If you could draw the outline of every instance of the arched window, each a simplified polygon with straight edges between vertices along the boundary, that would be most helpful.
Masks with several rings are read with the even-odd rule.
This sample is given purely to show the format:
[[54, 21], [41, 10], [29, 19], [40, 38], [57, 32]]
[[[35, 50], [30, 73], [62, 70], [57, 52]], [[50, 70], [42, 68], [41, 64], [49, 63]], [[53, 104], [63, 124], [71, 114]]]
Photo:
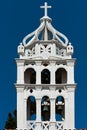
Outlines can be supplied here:
[[36, 120], [36, 101], [34, 97], [32, 96], [30, 96], [27, 100], [27, 120]]
[[56, 116], [55, 114], [56, 117], [56, 121], [63, 121], [65, 117], [65, 105], [64, 98], [62, 96], [58, 96], [56, 99], [56, 104], [55, 102], [56, 108], [55, 106], [56, 112]]
[[55, 76], [56, 74], [56, 84], [68, 83], [67, 82], [67, 73], [65, 69], [61, 68], [57, 70]]
[[34, 69], [30, 68], [26, 70], [24, 74], [24, 79], [25, 83], [34, 84], [36, 83], [36, 73]]
[[48, 96], [44, 96], [41, 101], [41, 117], [42, 121], [49, 121], [50, 119], [50, 100]]
[[48, 69], [44, 69], [41, 73], [41, 83], [44, 84], [50, 84], [50, 71]]

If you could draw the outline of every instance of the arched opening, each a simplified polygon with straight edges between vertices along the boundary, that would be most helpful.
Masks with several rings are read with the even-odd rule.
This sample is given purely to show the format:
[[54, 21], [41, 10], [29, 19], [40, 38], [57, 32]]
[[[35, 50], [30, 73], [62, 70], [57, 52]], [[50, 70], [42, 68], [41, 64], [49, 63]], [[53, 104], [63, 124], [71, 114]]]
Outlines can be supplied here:
[[49, 121], [50, 119], [50, 100], [48, 96], [44, 96], [41, 101], [41, 120], [44, 121]]
[[36, 120], [36, 101], [34, 97], [35, 96], [30, 96], [27, 100], [27, 120]]
[[65, 117], [65, 105], [64, 98], [62, 96], [58, 96], [56, 99], [55, 107], [56, 111], [55, 110], [56, 116], [55, 114], [56, 118], [56, 121], [63, 121]]
[[67, 82], [67, 73], [65, 69], [61, 68], [57, 70], [55, 76], [56, 74], [56, 84], [68, 83]]
[[24, 74], [24, 79], [25, 83], [31, 84], [35, 84], [36, 82], [36, 73], [34, 69], [30, 68], [26, 70]]
[[41, 83], [44, 84], [50, 84], [50, 71], [48, 69], [44, 69], [41, 73]]

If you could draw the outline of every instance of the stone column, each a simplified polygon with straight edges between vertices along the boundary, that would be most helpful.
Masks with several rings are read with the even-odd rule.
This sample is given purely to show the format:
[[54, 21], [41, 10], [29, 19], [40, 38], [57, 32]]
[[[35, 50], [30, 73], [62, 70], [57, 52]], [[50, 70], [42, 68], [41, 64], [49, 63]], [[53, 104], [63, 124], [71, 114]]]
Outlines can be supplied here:
[[56, 99], [52, 98], [50, 100], [51, 105], [50, 114], [50, 130], [55, 130], [56, 129], [55, 124], [55, 100]]
[[50, 102], [51, 103], [50, 107], [51, 105], [50, 110], [50, 121], [55, 122], [55, 99], [54, 98], [52, 99], [51, 97]]
[[41, 121], [41, 99], [37, 98], [39, 99], [36, 99], [36, 121]]
[[51, 84], [55, 84], [55, 70], [53, 68], [51, 71]]
[[41, 61], [36, 61], [36, 84], [41, 84], [41, 69], [40, 71], [41, 65]]
[[36, 126], [35, 130], [41, 130], [41, 100], [42, 99], [38, 98], [36, 100]]
[[41, 84], [41, 71], [38, 69], [36, 72], [36, 84]]
[[50, 80], [50, 84], [55, 84], [55, 61], [50, 61], [51, 71], [51, 72], [50, 76], [51, 74], [50, 78], [51, 76]]

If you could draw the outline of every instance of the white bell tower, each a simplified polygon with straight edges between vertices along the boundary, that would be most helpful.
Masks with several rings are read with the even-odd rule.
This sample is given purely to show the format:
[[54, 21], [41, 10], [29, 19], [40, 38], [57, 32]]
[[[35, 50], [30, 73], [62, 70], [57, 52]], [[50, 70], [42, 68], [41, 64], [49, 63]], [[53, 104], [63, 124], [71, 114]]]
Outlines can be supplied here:
[[35, 130], [49, 130], [70, 129], [74, 129], [75, 127], [75, 116], [74, 118], [75, 112], [75, 104], [74, 97], [76, 85], [74, 81], [74, 71], [75, 59], [72, 58], [73, 51], [73, 47], [65, 35], [61, 33], [54, 28], [51, 23], [52, 19], [48, 17], [47, 10], [48, 8], [52, 8], [51, 7], [50, 5], [49, 7], [45, 1], [45, 5], [40, 7], [45, 9], [45, 15], [40, 20], [40, 26], [33, 32], [25, 37], [18, 47], [18, 51], [19, 57], [16, 61], [17, 67], [17, 82], [15, 85], [17, 92], [17, 128], [18, 130], [22, 129]]

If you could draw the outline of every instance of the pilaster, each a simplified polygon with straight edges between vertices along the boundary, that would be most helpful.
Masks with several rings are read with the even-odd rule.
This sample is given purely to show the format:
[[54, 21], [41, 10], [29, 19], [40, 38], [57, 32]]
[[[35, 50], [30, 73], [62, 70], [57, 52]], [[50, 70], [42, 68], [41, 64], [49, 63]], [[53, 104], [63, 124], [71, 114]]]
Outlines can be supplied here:
[[[24, 113], [23, 115], [24, 111], [23, 109], [24, 107], [24, 101], [23, 103], [24, 99], [23, 101], [24, 96], [23, 91], [24, 93], [24, 89], [22, 88], [17, 88], [17, 128], [19, 129], [24, 128]], [[20, 117], [20, 115], [21, 115], [21, 116]]]
[[24, 127], [26, 130], [27, 126], [27, 121], [26, 123], [27, 119], [27, 99], [24, 99]]
[[75, 80], [74, 82], [74, 69], [75, 59], [70, 59], [72, 60], [67, 60], [67, 83], [70, 84], [74, 84]]
[[68, 108], [68, 119], [69, 121], [68, 128], [70, 128], [74, 129], [75, 125], [75, 102], [74, 97], [75, 99], [74, 95], [75, 97], [75, 87], [70, 88], [69, 86], [68, 88], [68, 105], [69, 103]]
[[25, 60], [21, 60], [17, 59], [16, 61], [17, 67], [17, 84], [23, 84], [24, 82], [24, 66]]

